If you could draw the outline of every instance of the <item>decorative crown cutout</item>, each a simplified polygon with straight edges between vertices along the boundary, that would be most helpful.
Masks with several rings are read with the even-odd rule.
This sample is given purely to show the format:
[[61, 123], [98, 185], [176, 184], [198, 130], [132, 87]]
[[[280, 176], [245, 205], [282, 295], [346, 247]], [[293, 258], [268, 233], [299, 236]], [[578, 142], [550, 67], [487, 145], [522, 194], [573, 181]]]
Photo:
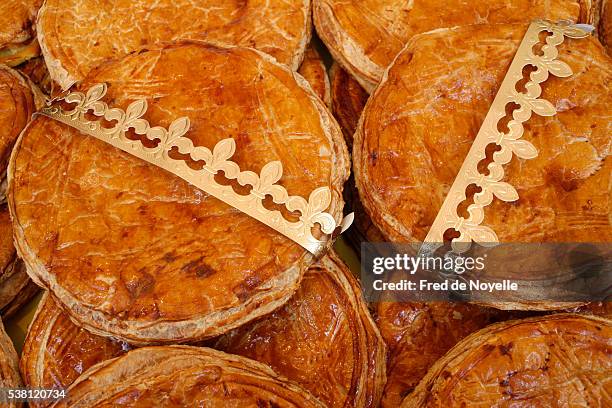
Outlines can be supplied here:
[[[458, 232], [459, 236], [451, 240], [451, 247], [454, 253], [463, 253], [471, 247], [471, 243], [475, 242], [483, 246], [494, 246], [500, 241], [492, 229], [481, 224], [484, 218], [484, 208], [492, 203], [494, 197], [507, 202], [516, 201], [519, 197], [515, 188], [508, 183], [501, 181], [504, 176], [504, 165], [512, 159], [513, 154], [523, 159], [532, 159], [538, 155], [537, 149], [528, 141], [521, 139], [524, 129], [522, 124], [531, 117], [532, 112], [542, 116], [552, 116], [556, 114], [556, 109], [550, 102], [539, 98], [542, 90], [539, 84], [545, 81], [550, 73], [558, 77], [567, 77], [572, 75], [572, 70], [565, 62], [556, 59], [558, 55], [557, 46], [564, 41], [564, 36], [572, 38], [586, 38], [594, 28], [592, 26], [562, 22], [556, 24], [542, 20], [535, 20], [530, 24], [480, 129], [425, 239], [424, 249], [428, 252], [432, 252], [443, 245], [444, 233], [450, 228]], [[474, 203], [468, 206], [469, 218], [458, 216], [458, 206], [467, 199], [466, 189], [471, 185], [475, 185], [482, 190], [474, 194]], [[486, 149], [489, 144], [495, 144], [498, 149], [493, 155], [492, 162], [488, 165], [489, 175], [483, 175], [476, 166], [486, 157]], [[498, 124], [506, 115], [506, 106], [511, 103], [521, 106], [512, 113], [512, 119], [507, 123], [508, 132], [498, 131]], [[535, 66], [536, 70], [530, 74], [530, 79], [525, 85], [525, 93], [517, 92], [516, 84], [523, 79], [523, 68], [529, 65]], [[533, 50], [534, 46], [540, 42], [539, 34], [544, 31], [550, 33], [541, 49], [542, 55], [536, 55]]]
[[[331, 204], [332, 194], [328, 187], [321, 187], [312, 191], [307, 200], [300, 196], [290, 196], [283, 186], [276, 184], [282, 177], [282, 164], [278, 161], [267, 163], [261, 170], [260, 174], [250, 171], [241, 171], [239, 165], [229, 160], [237, 149], [233, 138], [222, 139], [211, 150], [201, 146], [194, 146], [192, 140], [184, 136], [190, 128], [190, 121], [186, 116], [174, 120], [167, 129], [159, 126], [151, 127], [148, 121], [142, 118], [148, 109], [147, 100], [138, 100], [131, 103], [126, 110], [111, 108], [101, 100], [107, 92], [107, 84], [98, 84], [91, 87], [86, 93], [72, 92], [61, 98], [54, 100], [52, 105], [43, 108], [39, 113], [68, 125], [172, 173], [218, 199], [265, 224], [294, 241], [316, 256], [324, 254], [330, 234], [343, 233], [353, 221], [353, 213], [346, 216], [338, 226], [332, 214], [324, 212]], [[267, 196], [271, 196], [274, 203], [283, 206], [290, 212], [299, 212], [299, 220], [289, 222], [280, 211], [266, 209], [262, 203]], [[221, 185], [215, 181], [215, 176], [221, 171], [227, 180], [236, 180], [242, 186], [251, 186], [250, 192], [244, 195], [237, 193], [231, 185]], [[176, 147], [179, 153], [189, 156], [193, 161], [205, 163], [201, 169], [193, 170], [184, 160], [171, 158], [168, 153]], [[139, 140], [132, 140], [125, 135], [131, 129], [138, 135], [143, 135], [152, 142], [159, 141], [154, 147], [147, 147]], [[109, 121], [116, 121], [115, 126], [107, 128], [100, 121], [86, 119], [89, 113]], [[316, 239], [311, 232], [319, 224], [324, 240]], [[72, 110], [65, 110], [61, 105], [62, 100], [70, 104], [77, 104]]]

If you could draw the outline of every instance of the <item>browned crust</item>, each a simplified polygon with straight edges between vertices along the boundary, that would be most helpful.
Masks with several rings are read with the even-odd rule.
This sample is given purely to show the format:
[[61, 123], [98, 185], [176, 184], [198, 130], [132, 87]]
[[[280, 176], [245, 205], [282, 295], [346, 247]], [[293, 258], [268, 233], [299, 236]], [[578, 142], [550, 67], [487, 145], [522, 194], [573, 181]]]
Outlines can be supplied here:
[[3, 276], [0, 285], [0, 297], [3, 301], [0, 307], [0, 313], [5, 320], [11, 317], [33, 298], [37, 294], [40, 289], [35, 283], [31, 281], [27, 274], [25, 265], [21, 259], [16, 258], [10, 268], [10, 272], [5, 271], [8, 276]]
[[[38, 48], [35, 43], [36, 37], [34, 22], [39, 8], [44, 0], [4, 0], [0, 2], [0, 64], [17, 65], [25, 60], [36, 56], [40, 50]], [[22, 49], [28, 49], [28, 52], [22, 52]]]
[[509, 2], [452, 0], [437, 1], [433, 0], [413, 0], [406, 2], [367, 0], [363, 1], [329, 0], [313, 0], [313, 16], [318, 35], [323, 40], [334, 57], [368, 92], [372, 92], [379, 82], [386, 68], [403, 47], [413, 36], [435, 29], [485, 23], [525, 23], [535, 18], [545, 18], [555, 21], [562, 19], [588, 21], [591, 5], [591, 1], [543, 0], [536, 1], [530, 0]]
[[[62, 390], [68, 388], [77, 378], [81, 374], [96, 363], [116, 357], [131, 349], [127, 344], [108, 338], [96, 336], [75, 325], [49, 295], [46, 291], [39, 303], [34, 317], [29, 327], [20, 360], [20, 370], [25, 386], [32, 388], [55, 389]], [[50, 406], [53, 400], [32, 400], [29, 405], [34, 408], [42, 408]]]
[[357, 128], [358, 122], [369, 96], [367, 92], [351, 77], [352, 76], [335, 62], [330, 70], [331, 84], [332, 112], [340, 125], [342, 130], [348, 147], [352, 150], [353, 140], [353, 136]]
[[[2, 181], [0, 188], [0, 202], [5, 200], [6, 174], [6, 168], [12, 148], [19, 134], [26, 125], [36, 108], [37, 99], [30, 82], [17, 71], [0, 64], [0, 86], [1, 90], [0, 101], [0, 175]], [[28, 277], [23, 263], [17, 256], [13, 243], [12, 225], [9, 216], [8, 209], [5, 203], [0, 203], [0, 231], [2, 235], [0, 242], [0, 311], [5, 319], [11, 315], [27, 302], [36, 291]]]
[[[293, 2], [276, 1], [263, 3], [238, 2], [234, 10], [227, 10], [233, 2], [202, 4], [196, 4], [187, 0], [164, 0], [157, 2], [154, 10], [149, 10], [148, 2], [135, 2], [128, 0], [122, 2], [102, 3], [92, 0], [87, 4], [80, 0], [74, 0], [69, 3], [63, 0], [47, 0], [40, 9], [37, 21], [39, 42], [52, 79], [64, 90], [87, 76], [90, 70], [107, 60], [119, 58], [144, 48], [154, 47], [173, 41], [186, 39], [256, 48], [271, 55], [282, 63], [290, 66], [293, 70], [297, 70], [304, 56], [305, 49], [311, 38], [311, 13], [309, 0], [300, 0]], [[136, 22], [135, 16], [148, 16]], [[71, 13], [67, 14], [66, 9], [76, 10]], [[219, 23], [224, 19], [228, 20], [223, 24]]]
[[433, 366], [417, 387], [414, 392], [403, 400], [401, 407], [441, 407], [475, 403], [487, 406], [506, 405], [514, 402], [529, 406], [609, 406], [612, 402], [609, 391], [612, 374], [612, 364], [609, 357], [612, 352], [612, 321], [601, 317], [559, 314], [494, 324], [471, 335], [460, 342]]
[[290, 407], [325, 407], [305, 390], [275, 373], [266, 366], [255, 361], [206, 348], [183, 346], [167, 346], [165, 347], [148, 347], [132, 350], [124, 356], [103, 362], [89, 369], [69, 388], [67, 398], [56, 402], [55, 408], [69, 407], [74, 408], [120, 406], [124, 404], [124, 396], [129, 395], [129, 407], [149, 407], [152, 402], [163, 399], [166, 407], [179, 407], [189, 405], [205, 404], [209, 406], [221, 406], [232, 403], [238, 406], [253, 406], [257, 404], [265, 406]]
[[349, 269], [334, 252], [330, 252], [307, 271], [300, 289], [283, 307], [262, 319], [234, 330], [218, 339], [214, 347], [230, 353], [241, 355], [267, 364], [278, 373], [300, 384], [329, 407], [378, 407], [385, 380], [385, 365], [386, 349], [382, 338], [372, 319], [361, 293], [361, 287]]
[[601, 0], [595, 3], [594, 12], [596, 21], [595, 22], [599, 39], [609, 55], [612, 55], [612, 4], [607, 0]]
[[315, 44], [312, 41], [308, 46], [305, 53], [304, 58], [297, 72], [305, 78], [315, 93], [325, 104], [329, 108], [331, 108], [331, 96], [329, 76], [323, 59]]
[[[325, 44], [333, 57], [343, 68], [353, 76], [356, 80], [367, 92], [372, 92], [377, 83], [378, 71], [382, 69], [367, 59], [356, 43], [348, 36], [344, 33], [335, 19], [331, 7], [323, 1], [313, 1], [313, 21], [319, 36]], [[358, 55], [345, 54], [342, 49], [348, 49]], [[360, 60], [361, 64], [352, 60]], [[341, 44], [344, 40], [347, 44]]]
[[[71, 292], [60, 285], [48, 271], [45, 263], [41, 261], [24, 234], [13, 193], [10, 204], [15, 222], [17, 249], [29, 266], [28, 271], [35, 281], [50, 289], [76, 322], [97, 334], [115, 336], [131, 343], [140, 344], [154, 342], [194, 341], [214, 336], [245, 323], [252, 319], [270, 312], [283, 304], [296, 289], [303, 272], [313, 259], [304, 250], [301, 255], [278, 276], [270, 280], [266, 290], [258, 291], [234, 307], [212, 311], [191, 319], [157, 319], [153, 322], [134, 320], [106, 309], [102, 310], [78, 300]], [[343, 204], [340, 196], [343, 184], [348, 174], [348, 155], [339, 129], [325, 108], [300, 76], [296, 76], [287, 68], [275, 62], [269, 57], [254, 50], [219, 47], [197, 43], [185, 43], [164, 48], [163, 50], [172, 50], [184, 47], [195, 50], [200, 47], [212, 50], [217, 48], [220, 53], [241, 53], [245, 55], [255, 54], [262, 64], [271, 64], [269, 69], [277, 70], [280, 77], [289, 76], [289, 82], [294, 81], [300, 94], [304, 93], [309, 102], [318, 114], [325, 138], [329, 140], [331, 151], [330, 185], [332, 192], [332, 204], [329, 210], [336, 218], [340, 218]], [[22, 148], [20, 141], [14, 151], [9, 178], [14, 178], [16, 161]], [[44, 119], [49, 126], [60, 126], [45, 119], [39, 118], [31, 122], [30, 126], [42, 126]], [[30, 132], [25, 130], [20, 140]], [[143, 54], [128, 58], [141, 58]], [[167, 51], [150, 51], [154, 53]], [[75, 131], [66, 128], [70, 133]]]
[[518, 317], [524, 314], [502, 312], [498, 310], [465, 303], [449, 302], [431, 302], [427, 303], [411, 302], [380, 302], [377, 306], [377, 324], [389, 348], [387, 363], [387, 379], [381, 407], [390, 408], [399, 406], [403, 398], [413, 391], [432, 365], [460, 340], [473, 332], [481, 329], [494, 322]]
[[54, 85], [51, 79], [43, 57], [37, 57], [26, 62], [16, 67], [16, 69], [29, 78], [33, 84], [37, 86], [44, 95], [49, 96], [53, 95], [53, 91], [59, 89], [58, 85]]
[[[12, 341], [5, 332], [3, 323], [0, 319], [0, 387], [6, 389], [15, 389], [23, 386], [19, 375], [18, 364], [18, 357], [13, 345]], [[1, 402], [3, 407], [12, 408], [22, 407], [24, 404], [20, 402], [16, 402], [13, 400]]]
[[35, 98], [31, 85], [26, 78], [19, 72], [0, 63], [0, 84], [3, 93], [0, 100], [0, 170], [1, 178], [5, 177], [6, 169], [11, 152], [17, 138], [26, 125], [32, 114], [36, 111]]
[[[240, 327], [216, 340], [214, 348], [253, 359], [268, 365], [278, 373], [299, 384], [329, 406], [377, 406], [385, 381], [385, 346], [364, 302], [359, 284], [343, 262], [332, 252], [308, 270], [305, 277], [306, 282], [323, 282], [322, 286], [308, 284], [308, 288], [325, 288], [337, 296], [337, 301], [314, 309], [317, 297], [328, 299], [327, 291], [309, 292], [303, 286], [285, 306], [257, 321]], [[79, 374], [93, 365], [124, 353], [130, 347], [110, 339], [94, 335], [73, 324], [65, 313], [45, 294], [31, 323], [21, 357], [20, 368], [26, 385], [33, 388], [62, 389], [69, 387]], [[355, 365], [350, 374], [350, 384], [344, 384], [339, 381], [325, 382], [328, 374], [337, 375], [336, 370], [347, 365]], [[306, 329], [311, 325], [322, 330], [316, 334], [329, 340], [332, 344], [322, 344], [309, 337]], [[330, 310], [336, 310], [339, 324], [335, 325], [326, 318]], [[323, 384], [346, 391], [329, 394], [329, 388]], [[38, 408], [47, 407], [49, 403], [43, 401], [32, 405]], [[345, 349], [342, 338], [352, 336], [350, 343]], [[326, 327], [337, 327], [331, 334], [325, 332]]]

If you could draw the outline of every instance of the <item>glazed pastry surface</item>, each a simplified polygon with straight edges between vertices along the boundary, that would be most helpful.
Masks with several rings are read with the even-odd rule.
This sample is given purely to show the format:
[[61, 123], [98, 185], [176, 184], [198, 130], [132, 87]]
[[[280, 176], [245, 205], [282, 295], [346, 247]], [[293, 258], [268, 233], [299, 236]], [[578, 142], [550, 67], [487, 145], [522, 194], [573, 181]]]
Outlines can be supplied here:
[[512, 0], [446, 0], [442, 1], [422, 0], [405, 1], [385, 0], [313, 0], [313, 15], [317, 32], [330, 50], [335, 59], [357, 79], [366, 90], [372, 91], [382, 77], [385, 69], [413, 36], [430, 30], [475, 24], [514, 23], [526, 23], [538, 17], [556, 21], [561, 19], [577, 21], [586, 13], [591, 2], [570, 0]]
[[[33, 388], [56, 389], [60, 390], [68, 388], [78, 377], [95, 364], [118, 356], [130, 350], [130, 346], [125, 343], [108, 338], [94, 335], [73, 323], [67, 314], [63, 312], [47, 292], [40, 301], [36, 314], [30, 326], [20, 359], [20, 369], [23, 380], [27, 387]], [[41, 408], [50, 406], [53, 401], [45, 400], [30, 401], [30, 407]]]
[[612, 54], [612, 3], [608, 0], [601, 0], [599, 3], [601, 7], [599, 17], [598, 32], [598, 36], [600, 40], [604, 46], [609, 55]]
[[241, 2], [237, 1], [220, 1], [164, 0], [155, 2], [123, 0], [47, 0], [41, 9], [38, 21], [38, 38], [52, 78], [64, 89], [87, 76], [93, 68], [110, 59], [120, 58], [132, 52], [169, 42], [188, 39], [255, 48], [271, 55], [279, 61], [297, 70], [302, 60], [305, 48], [309, 41], [311, 28], [310, 11], [310, 2], [305, 0], [281, 0]]
[[490, 326], [469, 336], [459, 343], [434, 365], [412, 394], [403, 401], [401, 407], [498, 406], [553, 407], [582, 406], [606, 407], [612, 404], [610, 389], [612, 385], [612, 325], [610, 320], [603, 318], [564, 314], [555, 315], [505, 322]]
[[10, 154], [13, 146], [19, 134], [27, 124], [31, 116], [36, 110], [34, 98], [32, 90], [24, 77], [14, 70], [5, 66], [0, 65], [0, 169], [1, 177], [4, 178]]
[[307, 271], [300, 287], [294, 296], [281, 308], [259, 320], [236, 329], [223, 336], [213, 346], [224, 351], [253, 359], [269, 365], [275, 371], [301, 385], [329, 407], [374, 407], [378, 405], [385, 381], [385, 346], [364, 302], [359, 285], [346, 265], [334, 254], [330, 253]]
[[331, 69], [331, 87], [332, 109], [334, 115], [342, 129], [347, 145], [352, 149], [353, 140], [353, 136], [357, 127], [360, 116], [367, 101], [369, 96], [367, 92], [360, 86], [358, 82], [351, 77], [349, 73], [342, 68], [335, 62]]
[[[442, 30], [414, 37], [395, 61], [383, 83], [371, 97], [356, 135], [354, 154], [355, 176], [363, 204], [375, 224], [389, 241], [409, 242], [424, 239], [477, 133], [526, 29], [525, 25], [481, 25]], [[552, 103], [558, 111], [552, 118], [533, 115], [525, 124], [523, 139], [532, 142], [540, 153], [535, 159], [520, 160], [515, 157], [505, 168], [504, 180], [518, 190], [519, 200], [511, 203], [495, 200], [486, 208], [483, 224], [493, 229], [502, 242], [612, 242], [610, 187], [612, 164], [607, 158], [610, 153], [610, 129], [612, 94], [608, 85], [612, 79], [612, 62], [595, 38], [580, 40], [567, 39], [559, 48], [560, 57], [575, 73], [569, 78], [550, 77], [543, 85], [542, 98]]]
[[381, 406], [385, 408], [398, 407], [405, 396], [411, 393], [433, 364], [461, 339], [493, 322], [506, 318], [510, 314], [490, 308], [465, 303], [447, 302], [413, 303], [399, 302], [382, 302], [377, 305], [377, 324], [389, 349], [387, 361], [387, 381]]
[[[29, 267], [29, 273], [42, 285], [50, 289], [76, 321], [98, 334], [111, 335], [132, 343], [195, 341], [214, 336], [276, 309], [292, 295], [313, 258], [302, 247], [258, 221], [212, 197], [174, 175], [50, 118], [36, 117], [23, 137], [12, 162], [11, 201], [19, 251]], [[348, 175], [348, 157], [341, 132], [328, 111], [301, 78], [263, 54], [252, 49], [228, 48], [189, 42], [131, 55], [97, 70], [80, 86], [83, 90], [100, 81], [110, 84], [105, 100], [109, 105], [125, 109], [131, 101], [145, 97], [150, 105], [144, 117], [156, 126], [167, 126], [180, 116], [188, 116], [192, 124], [187, 136], [198, 146], [214, 147], [218, 141], [233, 136], [237, 146], [233, 159], [244, 170], [260, 172], [265, 164], [279, 159], [284, 167], [281, 183], [291, 195], [307, 197], [316, 188], [326, 186], [331, 190], [331, 206], [327, 209], [339, 223], [343, 205], [341, 188]]]
[[307, 408], [324, 406], [305, 390], [281, 377], [264, 365], [248, 359], [205, 348], [184, 346], [142, 347], [120, 357], [99, 364], [86, 371], [68, 391], [66, 398], [57, 402], [54, 408], [117, 407], [160, 407], [164, 408], [194, 406], [219, 407], [252, 407]]
[[331, 104], [330, 83], [325, 64], [323, 59], [320, 53], [312, 42], [307, 48], [302, 63], [297, 72], [305, 78], [308, 82], [318, 97], [325, 102], [326, 106], [330, 108]]

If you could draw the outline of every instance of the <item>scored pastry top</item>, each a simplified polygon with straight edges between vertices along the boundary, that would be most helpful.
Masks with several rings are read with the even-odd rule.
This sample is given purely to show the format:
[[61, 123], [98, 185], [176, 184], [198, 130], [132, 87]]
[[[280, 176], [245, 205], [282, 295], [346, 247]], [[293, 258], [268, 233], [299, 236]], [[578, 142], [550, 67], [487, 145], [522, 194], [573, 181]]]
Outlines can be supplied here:
[[[256, 219], [296, 242], [314, 255], [320, 256], [326, 251], [331, 234], [345, 230], [350, 224], [353, 215], [346, 216], [338, 226], [333, 216], [325, 211], [331, 205], [332, 195], [329, 187], [318, 187], [309, 194], [307, 200], [300, 196], [291, 196], [279, 182], [283, 174], [282, 162], [277, 160], [264, 165], [259, 174], [252, 171], [244, 171], [231, 159], [236, 149], [236, 141], [232, 138], [221, 139], [214, 147], [195, 146], [189, 136], [190, 121], [188, 117], [180, 117], [172, 121], [168, 128], [153, 126], [144, 118], [149, 107], [146, 99], [137, 100], [129, 104], [126, 110], [110, 107], [102, 100], [108, 90], [106, 84], [94, 84], [86, 93], [72, 92], [56, 101], [53, 105], [45, 107], [37, 113], [61, 122], [174, 174], [214, 197]], [[299, 217], [292, 222], [280, 210], [268, 210], [262, 203], [270, 196], [275, 204], [283, 206], [285, 211], [299, 213]], [[214, 178], [221, 175], [229, 181], [236, 181], [243, 187], [250, 187], [250, 191], [239, 193], [230, 185], [220, 183]], [[321, 239], [312, 235], [315, 227], [328, 237]], [[135, 140], [127, 135], [131, 131], [144, 138]], [[114, 126], [104, 126], [103, 121], [115, 121]], [[61, 107], [61, 102], [75, 105], [70, 108]], [[170, 155], [175, 149], [182, 156]], [[87, 115], [99, 118], [92, 120]]]
[[[114, 335], [131, 342], [195, 340], [216, 335], [274, 309], [290, 297], [313, 257], [298, 245], [262, 223], [216, 199], [174, 175], [53, 119], [38, 115], [23, 135], [12, 160], [12, 207], [17, 237], [17, 246], [36, 279], [49, 288], [74, 318], [96, 332]], [[283, 161], [282, 184], [290, 194], [306, 197], [319, 186], [329, 188], [332, 202], [327, 210], [339, 223], [342, 212], [342, 186], [348, 175], [348, 154], [339, 129], [324, 106], [302, 79], [256, 50], [188, 42], [131, 55], [98, 68], [78, 89], [85, 90], [97, 83], [108, 83], [107, 104], [126, 110], [130, 103], [145, 98], [149, 106], [143, 118], [167, 129], [178, 117], [189, 116], [191, 124], [188, 136], [195, 146], [213, 146], [231, 136], [238, 146], [232, 159], [243, 169], [260, 173], [268, 162]]]
[[[46, 291], [39, 303], [34, 317], [30, 325], [20, 358], [20, 366], [21, 376], [26, 386], [30, 388], [38, 388], [62, 390], [68, 388], [78, 377], [95, 364], [118, 356], [127, 352], [131, 347], [127, 344], [110, 338], [93, 335], [85, 329], [74, 324]], [[28, 402], [31, 408], [41, 408], [51, 406], [54, 400], [33, 400]]]
[[527, 23], [533, 19], [540, 18], [556, 21], [561, 20], [582, 21], [590, 6], [590, 1], [582, 0], [525, 0], [515, 1], [449, 0], [438, 1], [434, 0], [391, 1], [368, 0], [364, 1], [314, 0], [313, 7], [313, 15], [318, 34], [327, 45], [335, 59], [357, 79], [367, 91], [372, 91], [382, 77], [384, 72], [404, 46], [415, 35], [435, 29], [475, 24], [518, 23]]
[[125, 0], [104, 1], [92, 0], [47, 0], [41, 9], [38, 18], [38, 38], [52, 78], [64, 89], [87, 76], [92, 69], [108, 59], [120, 58], [132, 52], [169, 42], [188, 39], [257, 48], [296, 70], [302, 60], [305, 48], [310, 38], [310, 2], [306, 0], [288, 1], [274, 0], [261, 3], [256, 2], [167, 0], [153, 2]]
[[134, 350], [121, 357], [103, 362], [89, 369], [67, 390], [67, 397], [53, 405], [58, 408], [116, 407], [127, 406], [135, 408], [157, 406], [161, 400], [167, 408], [188, 406], [237, 407], [321, 408], [325, 406], [305, 390], [275, 373], [266, 366], [251, 360], [202, 347], [178, 346], [146, 347]]
[[[534, 159], [539, 152], [531, 142], [521, 139], [528, 120], [535, 114], [542, 116], [554, 116], [558, 110], [548, 100], [541, 98], [543, 84], [550, 76], [567, 77], [572, 75], [571, 67], [557, 58], [559, 53], [557, 46], [563, 42], [565, 37], [578, 39], [589, 37], [589, 31], [568, 23], [555, 24], [542, 20], [534, 20], [529, 26], [524, 36], [466, 157], [425, 239], [428, 246], [442, 245], [445, 231], [452, 228], [460, 234], [451, 241], [454, 252], [460, 253], [469, 250], [472, 240], [484, 246], [496, 245], [498, 241], [497, 233], [489, 227], [481, 224], [484, 218], [484, 209], [496, 198], [510, 203], [519, 199], [518, 193], [512, 185], [504, 181], [504, 167], [515, 155], [517, 159]], [[468, 198], [468, 188], [472, 185], [480, 190], [470, 198], [473, 202], [466, 207], [467, 215], [458, 214], [460, 205]], [[491, 146], [496, 150], [487, 161], [487, 150]], [[534, 71], [525, 77], [524, 69], [532, 67]], [[540, 38], [543, 34], [546, 38], [543, 43]]]
[[359, 284], [346, 265], [331, 251], [308, 269], [296, 294], [283, 306], [264, 318], [239, 327], [218, 338], [213, 347], [229, 353], [241, 355], [269, 365], [274, 371], [298, 383], [331, 408], [351, 406], [369, 408], [378, 406], [385, 381], [386, 347], [371, 317], [366, 303], [363, 298]]
[[[414, 37], [389, 69], [381, 84], [370, 98], [357, 131], [354, 152], [355, 178], [365, 209], [387, 239], [398, 241], [423, 241], [469, 150], [526, 30], [527, 25], [474, 25], [439, 30]], [[517, 189], [519, 200], [511, 204], [495, 200], [485, 211], [483, 223], [496, 232], [501, 242], [595, 242], [612, 240], [609, 216], [610, 161], [605, 159], [610, 153], [608, 123], [610, 119], [609, 107], [612, 95], [604, 86], [612, 77], [610, 60], [596, 39], [567, 39], [559, 47], [559, 60], [567, 64], [574, 74], [566, 78], [551, 77], [544, 83], [541, 98], [550, 102], [558, 112], [549, 118], [535, 115], [526, 122], [522, 139], [529, 142], [539, 150], [539, 156], [530, 160], [513, 160], [505, 166], [505, 181]]]
[[609, 406], [612, 402], [609, 392], [610, 374], [612, 367], [610, 356], [612, 345], [612, 325], [610, 320], [600, 317], [565, 314], [558, 314], [495, 324], [474, 333], [455, 345], [447, 354], [436, 362], [414, 391], [403, 400], [401, 408], [460, 406], [496, 406], [518, 402], [527, 406]]

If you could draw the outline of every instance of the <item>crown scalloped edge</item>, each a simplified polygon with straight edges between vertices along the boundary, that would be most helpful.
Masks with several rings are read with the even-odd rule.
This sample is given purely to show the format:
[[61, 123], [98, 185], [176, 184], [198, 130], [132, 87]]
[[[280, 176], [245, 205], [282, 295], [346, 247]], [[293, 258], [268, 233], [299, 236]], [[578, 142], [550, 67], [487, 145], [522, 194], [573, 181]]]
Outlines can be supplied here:
[[[452, 251], [459, 254], [469, 250], [473, 241], [485, 247], [496, 245], [499, 241], [497, 234], [489, 227], [481, 225], [484, 219], [484, 208], [492, 203], [494, 197], [507, 202], [519, 200], [518, 192], [511, 184], [501, 181], [505, 175], [503, 165], [511, 161], [513, 155], [523, 159], [532, 159], [538, 155], [537, 149], [529, 142], [521, 139], [524, 129], [522, 124], [531, 117], [532, 112], [542, 116], [553, 116], [557, 111], [549, 101], [539, 98], [542, 91], [540, 84], [548, 78], [549, 73], [558, 77], [567, 77], [573, 75], [570, 66], [557, 59], [558, 51], [556, 47], [564, 41], [564, 37], [577, 38], [587, 37], [594, 28], [591, 26], [562, 21], [555, 24], [544, 20], [534, 20], [529, 26], [478, 133], [425, 239], [421, 252], [433, 252], [443, 245], [444, 233], [449, 229], [454, 229], [461, 235], [451, 240]], [[467, 207], [469, 218], [458, 216], [458, 207], [466, 198], [466, 190], [473, 183], [482, 190], [474, 195], [474, 203]], [[477, 165], [486, 156], [485, 149], [491, 142], [502, 148], [493, 154], [492, 161], [488, 166], [489, 174], [485, 176], [478, 171]], [[509, 103], [519, 104], [508, 124], [509, 132], [503, 133], [497, 129], [498, 122], [506, 115], [505, 107]], [[516, 84], [523, 78], [522, 69], [528, 65], [533, 65], [538, 69], [530, 74], [530, 79], [525, 85], [525, 93], [516, 92]], [[551, 32], [541, 50], [544, 55], [534, 55], [533, 48], [539, 41], [539, 34], [544, 31]]]
[[[170, 172], [218, 199], [265, 224], [297, 243], [318, 258], [326, 251], [330, 238], [345, 231], [353, 222], [353, 214], [346, 215], [338, 225], [332, 215], [324, 211], [331, 205], [332, 193], [328, 187], [319, 187], [312, 191], [307, 200], [300, 196], [290, 196], [285, 188], [277, 183], [282, 176], [283, 171], [281, 161], [274, 161], [266, 164], [259, 174], [251, 171], [241, 171], [237, 163], [230, 160], [237, 148], [234, 138], [221, 139], [211, 150], [202, 146], [194, 146], [192, 140], [184, 136], [191, 126], [188, 117], [181, 117], [173, 121], [167, 129], [159, 126], [151, 127], [148, 121], [142, 118], [148, 109], [147, 100], [137, 100], [129, 104], [125, 111], [118, 108], [111, 108], [101, 100], [107, 92], [107, 84], [95, 84], [85, 92], [72, 92], [54, 100], [37, 113], [61, 122]], [[299, 220], [289, 221], [278, 211], [268, 209], [262, 204], [266, 196], [270, 196], [275, 204], [282, 205], [290, 212], [300, 212]], [[218, 184], [213, 177], [221, 171], [228, 180], [236, 180], [240, 185], [252, 187], [249, 193], [244, 195], [235, 192], [232, 186]], [[175, 147], [182, 154], [197, 162], [204, 161], [204, 166], [198, 170], [191, 169], [184, 160], [171, 158], [168, 153]], [[125, 135], [130, 129], [151, 141], [158, 141], [155, 147], [147, 147], [139, 140], [131, 140]], [[112, 127], [104, 127], [100, 121], [85, 118], [88, 113], [117, 123]], [[319, 224], [324, 240], [316, 239], [312, 233], [315, 224]], [[62, 100], [70, 104], [76, 104], [72, 110], [65, 110], [60, 104]]]

